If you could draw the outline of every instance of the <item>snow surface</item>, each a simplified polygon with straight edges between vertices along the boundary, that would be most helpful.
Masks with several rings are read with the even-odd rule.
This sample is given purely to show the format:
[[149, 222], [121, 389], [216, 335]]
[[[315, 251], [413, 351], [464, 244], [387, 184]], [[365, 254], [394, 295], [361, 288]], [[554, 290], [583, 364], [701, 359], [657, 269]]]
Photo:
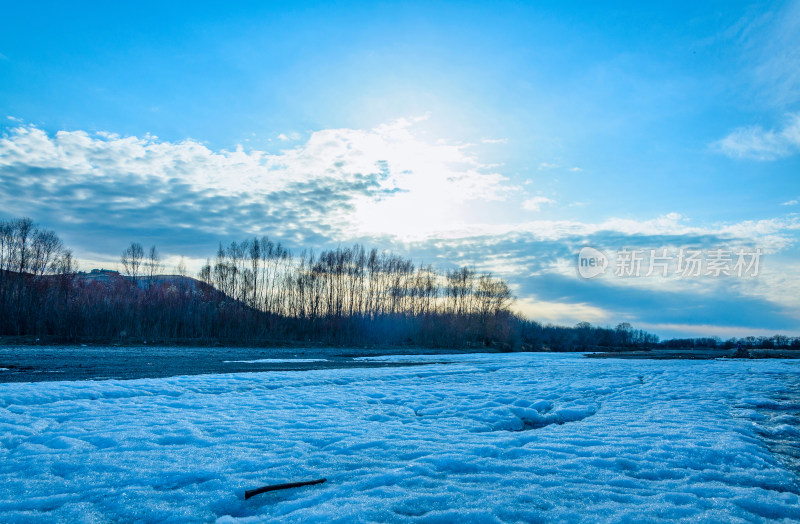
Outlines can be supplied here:
[[241, 360], [223, 361], [226, 363], [299, 363], [322, 362], [327, 362], [327, 359], [319, 359], [309, 358], [311, 359], [297, 358], [286, 359], [276, 358], [272, 359], [266, 358], [268, 359], [245, 360]]
[[[412, 367], [366, 368], [173, 377], [164, 379], [0, 384], [0, 520], [7, 522], [165, 522], [356, 521], [485, 522], [694, 520], [722, 522], [749, 522], [770, 519], [800, 519], [797, 479], [764, 437], [797, 439], [797, 396], [799, 361], [667, 361], [586, 359], [578, 355], [506, 354], [398, 358], [394, 360], [444, 362]], [[263, 494], [244, 501], [244, 491], [267, 484], [323, 478], [325, 484]]]

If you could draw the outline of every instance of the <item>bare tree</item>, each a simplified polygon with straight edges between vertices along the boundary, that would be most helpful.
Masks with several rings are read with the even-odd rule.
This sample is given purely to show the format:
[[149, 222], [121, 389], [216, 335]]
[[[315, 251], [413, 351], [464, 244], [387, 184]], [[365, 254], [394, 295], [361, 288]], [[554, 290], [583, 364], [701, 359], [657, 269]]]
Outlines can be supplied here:
[[148, 279], [148, 285], [153, 285], [156, 276], [160, 274], [162, 270], [162, 266], [159, 254], [154, 244], [150, 249], [148, 255], [146, 266], [147, 273]]
[[52, 265], [63, 250], [63, 243], [53, 231], [47, 230], [36, 230], [33, 236], [33, 240], [31, 248], [31, 253], [30, 272], [40, 277], [47, 272], [53, 270]]
[[258, 308], [258, 295], [260, 280], [261, 245], [258, 238], [254, 238], [249, 244], [249, 254], [251, 266], [250, 268], [252, 281], [252, 287], [251, 291], [250, 304], [252, 308]]
[[4, 221], [0, 223], [0, 271], [9, 271], [12, 269], [13, 239], [13, 229], [11, 223]]
[[213, 272], [211, 264], [209, 259], [207, 259], [206, 263], [201, 269], [198, 274], [198, 279], [210, 286], [213, 281]]
[[31, 236], [35, 230], [34, 224], [30, 218], [23, 218], [12, 221], [11, 225], [14, 232], [15, 255], [14, 258], [17, 263], [17, 272], [21, 275], [27, 271], [30, 263], [30, 251], [29, 244]]
[[187, 270], [184, 259], [185, 258], [181, 257], [175, 269], [177, 275], [184, 277], [187, 275]]
[[123, 266], [124, 273], [132, 279], [134, 283], [136, 283], [140, 274], [141, 267], [144, 256], [144, 250], [140, 243], [132, 242], [130, 246], [123, 251], [121, 257], [121, 262]]

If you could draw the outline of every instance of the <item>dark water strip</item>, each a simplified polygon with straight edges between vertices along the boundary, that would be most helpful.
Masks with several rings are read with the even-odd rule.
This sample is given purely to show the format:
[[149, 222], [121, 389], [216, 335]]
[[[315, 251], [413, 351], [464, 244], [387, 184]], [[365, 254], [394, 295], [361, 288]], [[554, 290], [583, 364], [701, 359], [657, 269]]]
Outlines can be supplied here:
[[[240, 348], [176, 347], [40, 346], [0, 346], [0, 369], [0, 382], [27, 382], [159, 378], [187, 375], [279, 371], [301, 371], [321, 369], [396, 367], [417, 365], [421, 363], [355, 360], [355, 357], [406, 354], [439, 354], [468, 353], [464, 351], [399, 348], [374, 349], [362, 348]], [[280, 362], [246, 362], [263, 359], [285, 360]]]

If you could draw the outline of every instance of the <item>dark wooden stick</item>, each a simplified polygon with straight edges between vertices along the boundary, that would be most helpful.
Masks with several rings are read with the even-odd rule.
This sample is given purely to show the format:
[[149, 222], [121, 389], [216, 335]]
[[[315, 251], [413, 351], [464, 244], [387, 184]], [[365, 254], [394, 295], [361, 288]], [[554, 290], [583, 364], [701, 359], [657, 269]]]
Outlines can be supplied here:
[[253, 496], [266, 492], [287, 489], [304, 486], [318, 484], [326, 482], [326, 477], [321, 479], [307, 481], [270, 485], [250, 490], [245, 491], [245, 500], [246, 500]]

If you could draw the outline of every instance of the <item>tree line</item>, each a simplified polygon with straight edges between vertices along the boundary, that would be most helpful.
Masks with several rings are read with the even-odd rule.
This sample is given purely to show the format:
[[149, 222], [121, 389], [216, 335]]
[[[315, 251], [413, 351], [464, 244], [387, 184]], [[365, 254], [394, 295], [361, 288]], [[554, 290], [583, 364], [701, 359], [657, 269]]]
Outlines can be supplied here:
[[39, 227], [27, 218], [0, 221], [0, 335], [59, 342], [270, 345], [274, 344], [374, 346], [383, 345], [434, 347], [491, 348], [510, 350], [586, 351], [664, 347], [735, 347], [740, 340], [745, 347], [800, 348], [800, 339], [780, 336], [742, 339], [685, 339], [660, 342], [657, 336], [623, 323], [611, 328], [582, 323], [572, 327], [545, 325], [512, 312], [514, 297], [506, 281], [468, 266], [443, 271], [392, 253], [357, 245], [320, 251], [305, 250], [297, 254], [265, 236], [219, 246], [214, 258], [209, 258], [195, 277], [189, 276], [182, 261], [171, 275], [164, 275], [165, 268], [156, 246], [147, 249], [134, 241], [120, 253], [120, 271], [80, 273], [72, 254], [54, 232]]
[[386, 316], [412, 316], [447, 315], [455, 317], [472, 317], [484, 324], [490, 319], [507, 312], [513, 300], [511, 290], [505, 281], [467, 267], [441, 272], [428, 265], [416, 265], [409, 259], [375, 249], [367, 250], [361, 245], [322, 251], [317, 255], [312, 251], [305, 251], [296, 258], [279, 243], [274, 243], [267, 236], [219, 247], [215, 260], [207, 262], [198, 275], [201, 281], [248, 307], [273, 315], [311, 320], [322, 318], [337, 320], [345, 318], [361, 318], [374, 319]]
[[219, 247], [214, 261], [209, 260], [196, 278], [187, 276], [182, 268], [174, 275], [163, 275], [163, 265], [155, 245], [148, 250], [134, 241], [120, 255], [121, 274], [106, 272], [101, 277], [78, 272], [72, 254], [52, 231], [40, 229], [28, 218], [0, 222], [0, 334], [63, 341], [131, 342], [147, 340], [160, 343], [323, 344], [357, 345], [484, 346], [510, 347], [512, 328], [516, 318], [509, 309], [514, 298], [506, 281], [467, 267], [441, 272], [397, 255], [358, 245], [296, 255], [264, 236]]

